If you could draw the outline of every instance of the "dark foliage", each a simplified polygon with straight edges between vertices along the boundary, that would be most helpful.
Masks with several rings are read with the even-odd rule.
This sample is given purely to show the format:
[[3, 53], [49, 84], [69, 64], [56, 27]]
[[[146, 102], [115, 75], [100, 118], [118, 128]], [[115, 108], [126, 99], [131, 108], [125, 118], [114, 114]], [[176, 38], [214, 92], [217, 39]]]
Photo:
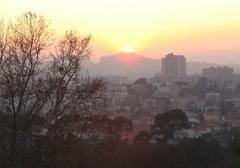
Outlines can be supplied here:
[[185, 129], [189, 128], [189, 123], [186, 115], [183, 111], [179, 110], [171, 110], [164, 113], [160, 114], [157, 115], [154, 120], [154, 123], [151, 128], [151, 133], [154, 139], [156, 139], [158, 143], [165, 143], [173, 137], [174, 132], [178, 130]]

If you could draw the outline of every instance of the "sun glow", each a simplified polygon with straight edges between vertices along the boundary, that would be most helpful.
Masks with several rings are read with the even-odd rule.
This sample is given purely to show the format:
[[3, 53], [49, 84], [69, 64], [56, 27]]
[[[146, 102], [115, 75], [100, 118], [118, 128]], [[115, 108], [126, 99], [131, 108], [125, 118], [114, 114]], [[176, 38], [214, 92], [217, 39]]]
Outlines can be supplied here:
[[[159, 0], [101, 0], [90, 0], [86, 1], [82, 0], [53, 0], [49, 1], [45, 0], [0, 0], [0, 17], [8, 18], [12, 18], [30, 10], [45, 17], [51, 22], [54, 33], [59, 37], [68, 29], [74, 27], [81, 34], [91, 34], [93, 38], [91, 44], [93, 47], [94, 58], [98, 59], [98, 57], [111, 54], [117, 52], [133, 52], [154, 58], [159, 58], [169, 52], [173, 51], [177, 53], [181, 53], [187, 56], [191, 56], [191, 60], [199, 60], [206, 59], [205, 61], [214, 62], [222, 60], [224, 65], [226, 61], [224, 56], [232, 53], [230, 61], [234, 64], [240, 58], [237, 56], [240, 52], [239, 46], [240, 40], [240, 12], [239, 8], [240, 4], [239, 0], [180, 0], [171, 0], [167, 1]], [[122, 45], [128, 43], [129, 41], [130, 45]]]
[[125, 44], [122, 49], [122, 52], [129, 53], [130, 53], [134, 52], [133, 47], [128, 44]]

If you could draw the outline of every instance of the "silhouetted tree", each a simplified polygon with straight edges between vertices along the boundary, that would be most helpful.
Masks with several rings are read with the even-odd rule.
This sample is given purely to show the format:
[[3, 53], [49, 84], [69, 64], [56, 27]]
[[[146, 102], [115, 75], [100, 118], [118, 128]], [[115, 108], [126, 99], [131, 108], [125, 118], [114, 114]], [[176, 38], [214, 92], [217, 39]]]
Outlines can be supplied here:
[[49, 23], [42, 17], [30, 12], [28, 12], [17, 18], [12, 24], [8, 25], [6, 29], [1, 29], [1, 39], [0, 75], [1, 79], [0, 86], [1, 94], [0, 98], [1, 104], [1, 113], [7, 117], [10, 123], [6, 127], [9, 131], [9, 147], [11, 160], [9, 163], [13, 168], [17, 167], [19, 161], [25, 159], [21, 158], [20, 160], [18, 156], [22, 155], [22, 150], [20, 153], [18, 144], [20, 140], [24, 150], [26, 143], [26, 136], [31, 134], [30, 130], [33, 125], [29, 125], [29, 120], [35, 116], [39, 115], [43, 106], [47, 99], [48, 90], [40, 91], [44, 87], [41, 83], [42, 77], [37, 77], [40, 71], [39, 67], [41, 62], [41, 53], [49, 44], [50, 40]]
[[126, 140], [124, 136], [124, 134], [127, 134], [131, 132], [133, 128], [132, 121], [129, 119], [121, 116], [113, 119], [111, 119], [105, 116], [100, 120], [98, 120], [97, 125], [95, 128], [97, 128], [97, 131], [103, 134], [103, 139], [106, 143], [110, 143], [107, 145], [110, 145], [116, 143], [123, 142]]
[[172, 138], [173, 138], [174, 132], [178, 130], [185, 129], [189, 127], [189, 124], [188, 119], [186, 115], [183, 111], [179, 110], [171, 110], [164, 113], [160, 114], [159, 114], [155, 117], [153, 125], [151, 127], [151, 133], [154, 139], [156, 139], [158, 143], [162, 143], [161, 142], [165, 143]]
[[149, 132], [145, 131], [140, 131], [142, 132], [139, 132], [135, 138], [134, 142], [137, 144], [148, 144], [148, 143], [151, 138], [151, 134]]
[[[30, 159], [34, 150], [40, 150], [41, 156], [36, 160], [38, 167], [46, 167], [51, 163], [60, 161], [59, 154], [63, 157], [64, 152], [54, 155], [50, 155], [48, 151], [60, 149], [60, 146], [66, 147], [65, 142], [71, 139], [79, 143], [88, 132], [88, 124], [92, 119], [92, 115], [98, 112], [99, 107], [104, 104], [104, 97], [101, 90], [104, 89], [104, 81], [100, 78], [91, 78], [83, 74], [82, 66], [83, 61], [89, 57], [91, 53], [89, 46], [90, 37], [81, 37], [74, 31], [68, 31], [63, 38], [57, 45], [52, 55], [45, 58], [43, 52], [52, 42], [51, 37], [52, 34], [49, 28], [49, 24], [44, 17], [38, 15], [32, 12], [27, 12], [20, 16], [9, 25], [5, 25], [3, 21], [0, 22], [0, 88], [1, 92], [0, 99], [0, 114], [2, 122], [0, 126], [1, 133], [4, 135], [2, 141], [2, 150], [5, 161], [4, 165], [14, 168], [18, 167], [32, 167], [31, 164], [34, 159]], [[36, 148], [40, 142], [41, 150]], [[44, 143], [38, 140], [44, 140]]]
[[142, 99], [147, 98], [153, 94], [154, 88], [151, 84], [149, 84], [145, 78], [140, 78], [134, 82], [132, 86], [132, 90], [133, 94], [137, 95], [138, 96]]
[[208, 138], [202, 137], [195, 139], [186, 139], [179, 143], [177, 151], [178, 150], [180, 150], [182, 155], [183, 155], [187, 156], [188, 162], [189, 163], [191, 167], [201, 168], [204, 167], [208, 168], [213, 167], [215, 167], [215, 165], [224, 161], [225, 157], [225, 149], [215, 140], [208, 140]]

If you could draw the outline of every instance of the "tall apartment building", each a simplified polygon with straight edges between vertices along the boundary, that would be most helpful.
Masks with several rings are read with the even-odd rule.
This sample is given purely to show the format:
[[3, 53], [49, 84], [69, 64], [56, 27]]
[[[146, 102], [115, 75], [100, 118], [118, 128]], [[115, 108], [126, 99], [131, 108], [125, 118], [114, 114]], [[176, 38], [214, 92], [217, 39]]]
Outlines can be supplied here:
[[187, 72], [187, 67], [186, 58], [182, 55], [175, 55], [172, 53], [171, 53], [167, 55], [162, 60], [162, 75], [169, 78], [182, 78], [186, 76]]

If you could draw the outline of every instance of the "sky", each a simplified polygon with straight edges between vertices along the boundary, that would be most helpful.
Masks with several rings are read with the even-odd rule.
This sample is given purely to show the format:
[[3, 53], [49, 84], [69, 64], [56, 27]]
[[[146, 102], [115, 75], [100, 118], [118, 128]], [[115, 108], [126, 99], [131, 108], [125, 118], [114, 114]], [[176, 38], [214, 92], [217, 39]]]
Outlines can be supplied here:
[[121, 51], [123, 47], [145, 56], [158, 59], [171, 52], [178, 54], [185, 55], [189, 61], [195, 61], [228, 64], [240, 64], [240, 0], [143, 0], [0, 0], [0, 14], [4, 17], [11, 18], [19, 15], [22, 13], [30, 10], [46, 17], [50, 20], [57, 35], [63, 34], [65, 30], [72, 28], [76, 29], [83, 34], [91, 34], [92, 38], [91, 45], [93, 49], [93, 59], [96, 60], [101, 56], [109, 55]]

